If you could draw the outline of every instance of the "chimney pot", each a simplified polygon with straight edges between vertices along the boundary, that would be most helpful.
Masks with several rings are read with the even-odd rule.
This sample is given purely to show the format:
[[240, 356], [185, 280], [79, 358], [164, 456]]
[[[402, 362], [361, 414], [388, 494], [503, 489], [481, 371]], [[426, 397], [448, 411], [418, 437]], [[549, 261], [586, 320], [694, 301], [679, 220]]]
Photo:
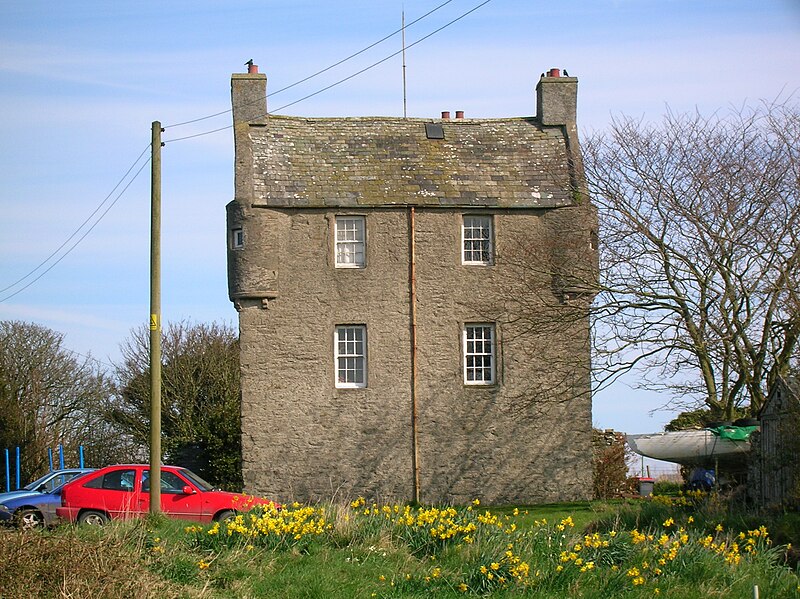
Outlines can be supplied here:
[[441, 116], [442, 119], [450, 119], [450, 112], [448, 111], [442, 111]]
[[248, 64], [248, 74], [253, 74], [258, 73], [258, 65], [254, 64]]
[[560, 77], [560, 70], [556, 68], [552, 68], [548, 71], [547, 75], [550, 77]]
[[457, 110], [456, 113], [456, 119], [463, 119], [464, 117], [464, 111], [462, 110]]

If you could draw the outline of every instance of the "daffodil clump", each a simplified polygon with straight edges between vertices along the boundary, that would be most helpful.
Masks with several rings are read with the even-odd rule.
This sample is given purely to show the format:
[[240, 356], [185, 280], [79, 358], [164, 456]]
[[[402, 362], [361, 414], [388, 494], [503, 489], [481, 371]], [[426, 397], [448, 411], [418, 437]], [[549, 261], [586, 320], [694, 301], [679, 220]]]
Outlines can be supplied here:
[[[599, 591], [609, 596], [629, 593], [653, 596], [712, 573], [728, 581], [744, 579], [749, 563], [753, 571], [779, 570], [779, 552], [774, 549], [765, 526], [741, 532], [729, 531], [721, 524], [698, 524], [684, 509], [697, 498], [686, 496], [676, 501], [672, 514], [643, 527], [579, 530], [571, 516], [553, 520], [527, 520], [517, 509], [503, 515], [481, 507], [478, 499], [464, 508], [381, 505], [358, 498], [346, 506], [309, 507], [296, 504], [279, 509], [265, 505], [210, 526], [188, 526], [185, 530], [204, 553], [197, 567], [206, 575], [213, 575], [215, 558], [228, 548], [272, 550], [292, 549], [292, 555], [304, 555], [313, 545], [347, 550], [341, 568], [375, 569], [373, 597], [459, 593], [484, 595], [499, 591], [546, 596], [577, 595]], [[783, 569], [780, 574], [795, 577]]]
[[[545, 519], [535, 521], [532, 527], [517, 526], [512, 517], [467, 508], [454, 513], [449, 509], [436, 511], [420, 510], [394, 522], [395, 526], [426, 528], [433, 538], [442, 539], [439, 518], [444, 518], [456, 532], [444, 536], [448, 544], [429, 544], [428, 549], [441, 556], [435, 565], [416, 577], [433, 592], [437, 589], [454, 589], [467, 593], [487, 594], [495, 590], [515, 588], [525, 592], [570, 592], [577, 588], [605, 588], [612, 596], [628, 588], [655, 595], [686, 574], [688, 564], [698, 561], [712, 561], [720, 571], [738, 569], [748, 559], [774, 563], [776, 555], [769, 555], [771, 543], [765, 526], [736, 534], [727, 532], [722, 525], [715, 526], [712, 535], [691, 528], [694, 517], [668, 517], [656, 528], [584, 533], [576, 530], [572, 516], [549, 524]], [[391, 586], [408, 584], [414, 575], [405, 574], [390, 581]], [[373, 517], [383, 511], [370, 509], [362, 516]], [[475, 525], [466, 529], [465, 522]]]
[[[743, 558], [766, 559], [767, 563], [774, 562], [777, 555], [771, 551], [772, 544], [765, 526], [735, 534], [727, 532], [722, 524], [717, 524], [709, 534], [687, 528], [695, 521], [690, 515], [682, 526], [672, 517], [666, 518], [658, 529], [624, 531], [607, 533], [615, 541], [629, 544], [633, 549], [624, 560], [610, 560], [610, 569], [615, 572], [624, 572], [627, 584], [633, 587], [649, 586], [655, 594], [660, 594], [662, 584], [687, 574], [687, 565], [703, 562], [707, 564], [716, 562], [717, 570], [734, 569], [742, 565]], [[575, 561], [577, 551], [562, 557], [563, 561]], [[614, 543], [602, 541], [602, 547], [610, 547]], [[602, 554], [594, 558], [603, 562]]]
[[[490, 551], [480, 557], [475, 561], [467, 564], [459, 574], [459, 580], [455, 586], [462, 592], [473, 591], [471, 592], [488, 593], [495, 589], [504, 589], [512, 586], [523, 587], [529, 586], [532, 574], [530, 563], [523, 558], [519, 550], [513, 542], [509, 542], [502, 553]], [[533, 572], [533, 577], [540, 576], [541, 572]]]
[[295, 504], [280, 509], [275, 506], [257, 506], [249, 511], [227, 520], [214, 522], [209, 528], [197, 525], [185, 527], [185, 532], [194, 535], [197, 546], [209, 548], [229, 546], [261, 547], [271, 549], [305, 546], [313, 539], [324, 535], [332, 528], [323, 509]]

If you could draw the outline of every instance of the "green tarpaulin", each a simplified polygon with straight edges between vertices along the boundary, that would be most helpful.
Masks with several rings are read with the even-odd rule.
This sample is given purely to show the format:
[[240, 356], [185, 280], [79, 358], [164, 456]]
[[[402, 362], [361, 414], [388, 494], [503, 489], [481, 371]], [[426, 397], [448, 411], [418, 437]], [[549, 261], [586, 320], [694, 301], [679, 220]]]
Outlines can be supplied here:
[[740, 427], [727, 425], [708, 429], [714, 434], [720, 437], [734, 441], [744, 441], [748, 440], [753, 431], [758, 430], [759, 426], [746, 426]]

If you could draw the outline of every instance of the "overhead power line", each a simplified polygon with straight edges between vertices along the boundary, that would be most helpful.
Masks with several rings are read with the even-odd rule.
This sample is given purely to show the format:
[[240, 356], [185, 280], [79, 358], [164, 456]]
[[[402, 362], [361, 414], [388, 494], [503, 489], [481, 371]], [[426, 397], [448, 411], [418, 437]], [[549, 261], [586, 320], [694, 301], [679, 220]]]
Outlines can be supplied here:
[[80, 357], [84, 358], [85, 360], [93, 362], [99, 365], [107, 366], [111, 368], [115, 368], [114, 364], [99, 359], [91, 355], [84, 354], [80, 352], [64, 347], [62, 349], [67, 352]]
[[[273, 114], [313, 97], [354, 78], [393, 58], [409, 48], [413, 47], [445, 29], [469, 15], [493, 0], [485, 0], [481, 3], [435, 30], [405, 47], [358, 71], [299, 99], [281, 106], [271, 111]], [[169, 143], [188, 140], [230, 129], [234, 126], [232, 124], [195, 134], [193, 134], [168, 140], [164, 143]], [[231, 111], [230, 110], [216, 114], [215, 116]], [[294, 85], [281, 89], [287, 89]], [[273, 94], [268, 94], [268, 97]]]
[[[4, 302], [22, 292], [40, 279], [72, 252], [76, 247], [99, 223], [117, 202], [149, 162], [149, 157], [139, 167], [135, 173], [122, 188], [113, 200], [90, 226], [74, 242], [70, 247], [37, 276], [23, 286], [11, 293], [0, 298], [0, 303]], [[96, 213], [102, 208], [124, 181], [149, 149], [149, 144], [130, 167], [114, 188], [82, 224], [52, 253], [35, 268], [12, 284], [0, 291], [2, 293], [16, 286], [41, 269], [65, 247], [71, 240], [75, 238]]]
[[376, 62], [342, 79], [319, 90], [292, 102], [284, 105], [274, 110], [275, 113], [324, 92], [349, 80], [397, 56], [406, 50], [422, 42], [457, 22], [492, 1], [486, 0], [485, 1], [444, 25], [414, 42]]
[[31, 276], [41, 268], [75, 237], [79, 232], [89, 221], [103, 206], [109, 199], [125, 179], [145, 153], [149, 148], [148, 144], [120, 180], [104, 199], [73, 233], [55, 250], [37, 266], [25, 275], [4, 288], [0, 290], [0, 294], [14, 287]]
[[[413, 21], [388, 35], [339, 61], [289, 85], [267, 94], [268, 98], [277, 95], [314, 78], [358, 56], [398, 34], [403, 32], [408, 28], [429, 16], [454, 0], [447, 0]], [[177, 127], [198, 122], [226, 114], [231, 112], [233, 109], [228, 109], [213, 114], [182, 122], [169, 125], [165, 125], [164, 129]], [[241, 107], [247, 106], [246, 104]]]
[[[61, 245], [29, 272], [4, 288], [0, 290], [0, 295], [20, 285], [26, 280], [31, 279], [24, 285], [0, 298], [0, 304], [19, 294], [39, 280], [72, 252], [99, 223], [118, 201], [149, 162], [149, 158], [141, 164], [134, 174], [100, 215], [79, 237], [75, 239], [92, 219], [97, 215], [136, 167], [150, 147], [149, 143], [103, 200]], [[416, 41], [372, 64], [354, 73], [301, 98], [275, 109], [274, 113], [313, 97], [354, 78], [374, 68], [447, 28], [492, 1], [485, 0], [476, 6]], [[422, 20], [454, 0], [447, 0], [415, 20], [375, 42], [337, 62], [289, 85], [270, 93], [267, 97], [277, 95], [328, 71], [358, 56], [380, 44]], [[169, 140], [163, 143], [182, 141], [211, 134], [232, 128], [232, 124], [219, 128]], [[195, 123], [229, 113], [231, 108], [217, 113], [167, 126], [165, 129]], [[59, 256], [60, 252], [74, 239], [76, 240]]]

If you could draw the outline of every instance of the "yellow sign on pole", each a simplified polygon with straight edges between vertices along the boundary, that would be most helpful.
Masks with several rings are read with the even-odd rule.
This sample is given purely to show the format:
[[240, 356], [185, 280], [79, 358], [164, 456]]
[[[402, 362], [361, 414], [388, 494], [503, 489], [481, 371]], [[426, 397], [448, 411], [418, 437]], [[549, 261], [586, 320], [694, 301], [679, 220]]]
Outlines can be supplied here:
[[149, 329], [154, 331], [159, 330], [158, 314], [151, 314], [150, 317], [150, 325]]

